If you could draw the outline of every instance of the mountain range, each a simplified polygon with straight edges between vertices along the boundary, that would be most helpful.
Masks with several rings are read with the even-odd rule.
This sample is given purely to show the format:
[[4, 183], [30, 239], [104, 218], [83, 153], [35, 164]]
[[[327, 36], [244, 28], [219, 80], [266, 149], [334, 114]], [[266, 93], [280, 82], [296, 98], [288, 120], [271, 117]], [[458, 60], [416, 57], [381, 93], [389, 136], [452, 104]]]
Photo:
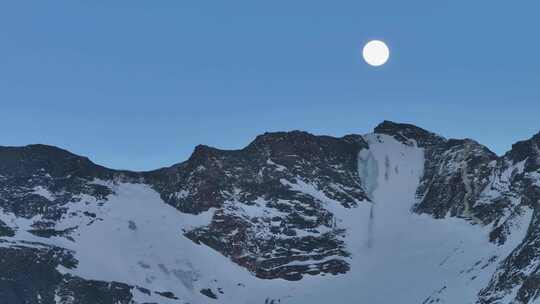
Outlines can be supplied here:
[[438, 303], [519, 304], [540, 303], [540, 133], [512, 145], [511, 151], [499, 156], [472, 139], [449, 139], [413, 125], [384, 121], [369, 134], [340, 137], [318, 136], [300, 131], [264, 133], [240, 150], [222, 150], [202, 145], [197, 146], [188, 160], [169, 167], [146, 172], [114, 170], [96, 164], [86, 158], [52, 146], [0, 147], [0, 304], [107, 304], [178, 303], [261, 304], [392, 303], [419, 304]]

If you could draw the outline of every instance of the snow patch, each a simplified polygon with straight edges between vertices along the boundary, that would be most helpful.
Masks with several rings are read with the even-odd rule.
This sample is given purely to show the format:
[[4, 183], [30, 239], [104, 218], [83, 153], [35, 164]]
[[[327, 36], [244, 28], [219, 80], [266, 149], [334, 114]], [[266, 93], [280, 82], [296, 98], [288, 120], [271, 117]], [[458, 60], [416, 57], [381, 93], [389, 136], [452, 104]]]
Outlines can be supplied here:
[[54, 194], [47, 189], [41, 186], [37, 186], [33, 188], [33, 194], [39, 195], [50, 201], [53, 201], [55, 198]]

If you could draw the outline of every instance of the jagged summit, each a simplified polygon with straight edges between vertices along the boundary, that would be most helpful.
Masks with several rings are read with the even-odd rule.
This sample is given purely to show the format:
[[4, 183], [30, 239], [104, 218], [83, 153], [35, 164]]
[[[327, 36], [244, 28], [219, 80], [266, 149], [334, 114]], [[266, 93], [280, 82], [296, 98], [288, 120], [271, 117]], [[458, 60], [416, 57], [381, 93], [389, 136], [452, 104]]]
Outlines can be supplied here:
[[[240, 153], [266, 150], [268, 154], [273, 151], [277, 153], [293, 153], [312, 150], [319, 145], [348, 144], [355, 149], [367, 146], [363, 136], [356, 134], [345, 135], [341, 138], [323, 135], [315, 135], [305, 131], [294, 130], [292, 131], [269, 132], [259, 135], [251, 142], [243, 148], [235, 150], [221, 149], [202, 144], [196, 146], [189, 158], [185, 161], [172, 165], [171, 168], [182, 166], [189, 162], [199, 162], [225, 155], [234, 155]], [[41, 144], [31, 144], [31, 145], [16, 147], [0, 146], [0, 157], [4, 160], [0, 165], [6, 167], [10, 159], [16, 162], [24, 160], [37, 164], [43, 164], [61, 161], [77, 162], [84, 166], [92, 166], [107, 170], [129, 173], [135, 171], [110, 169], [96, 164], [84, 156], [77, 155], [59, 147]], [[445, 144], [449, 147], [467, 142], [477, 145], [481, 145], [472, 139], [447, 139], [442, 136], [412, 124], [395, 122], [386, 120], [376, 126], [373, 132], [377, 134], [384, 134], [389, 135], [404, 143], [414, 140], [421, 147], [435, 146]], [[529, 139], [515, 143], [505, 155], [518, 162], [535, 153], [535, 143], [540, 142], [540, 132]], [[160, 171], [168, 168], [159, 168], [148, 172]]]
[[394, 137], [401, 142], [406, 143], [410, 140], [413, 140], [421, 147], [431, 146], [443, 143], [445, 140], [445, 138], [432, 132], [426, 130], [417, 126], [410, 124], [402, 123], [398, 123], [386, 120], [374, 128], [374, 133], [383, 134], [389, 135]]
[[514, 163], [518, 163], [522, 161], [526, 161], [525, 168], [526, 166], [527, 171], [534, 171], [540, 169], [540, 132], [539, 132], [527, 140], [516, 142], [518, 143], [513, 144], [511, 150], [504, 155]]
[[[202, 145], [197, 146], [189, 160], [171, 167], [150, 172], [148, 178], [161, 192], [165, 201], [185, 212], [198, 213], [205, 211], [212, 207], [221, 206], [237, 189], [249, 188], [251, 192], [262, 192], [271, 187], [284, 187], [279, 182], [280, 178], [302, 177], [306, 179], [318, 179], [317, 183], [322, 184], [334, 178], [348, 185], [353, 189], [359, 182], [355, 176], [357, 154], [362, 149], [367, 148], [367, 143], [359, 136], [350, 135], [342, 138], [336, 138], [328, 136], [318, 136], [302, 131], [264, 133], [244, 148], [236, 150], [222, 150]], [[363, 193], [356, 190], [343, 190], [350, 193], [343, 198], [346, 204], [354, 204], [357, 199], [362, 199]], [[339, 189], [328, 189], [329, 193], [342, 193]], [[178, 191], [183, 191], [184, 195], [177, 195]], [[339, 175], [338, 170], [346, 174]]]

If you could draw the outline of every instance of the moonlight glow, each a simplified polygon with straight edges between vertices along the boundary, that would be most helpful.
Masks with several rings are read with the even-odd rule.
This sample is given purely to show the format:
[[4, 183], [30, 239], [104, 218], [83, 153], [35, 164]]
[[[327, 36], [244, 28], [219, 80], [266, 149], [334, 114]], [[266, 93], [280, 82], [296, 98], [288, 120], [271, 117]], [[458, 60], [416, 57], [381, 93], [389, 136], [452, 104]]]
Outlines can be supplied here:
[[389, 49], [385, 43], [379, 40], [372, 40], [365, 45], [363, 49], [363, 57], [366, 62], [370, 65], [375, 66], [380, 66], [386, 63], [389, 57], [390, 53]]

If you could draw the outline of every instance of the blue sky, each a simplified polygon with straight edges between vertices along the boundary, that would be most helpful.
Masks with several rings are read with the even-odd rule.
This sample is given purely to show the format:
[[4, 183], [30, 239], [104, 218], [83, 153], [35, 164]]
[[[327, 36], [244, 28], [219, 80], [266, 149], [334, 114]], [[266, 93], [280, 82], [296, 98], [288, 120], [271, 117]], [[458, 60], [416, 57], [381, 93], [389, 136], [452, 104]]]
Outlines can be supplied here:
[[[268, 131], [302, 129], [313, 133], [340, 136], [350, 133], [366, 133], [384, 119], [413, 123], [449, 137], [472, 137], [498, 153], [506, 151], [514, 141], [527, 138], [540, 130], [540, 41], [538, 37], [540, 4], [536, 1], [279, 1], [28, 1], [5, 1], [0, 6], [0, 145], [53, 144], [89, 157], [96, 162], [110, 167], [143, 170], [161, 167], [185, 160], [199, 143], [228, 149], [243, 147], [258, 134]], [[361, 58], [362, 45], [371, 39], [385, 40], [392, 51], [390, 61], [381, 68], [368, 67]]]

